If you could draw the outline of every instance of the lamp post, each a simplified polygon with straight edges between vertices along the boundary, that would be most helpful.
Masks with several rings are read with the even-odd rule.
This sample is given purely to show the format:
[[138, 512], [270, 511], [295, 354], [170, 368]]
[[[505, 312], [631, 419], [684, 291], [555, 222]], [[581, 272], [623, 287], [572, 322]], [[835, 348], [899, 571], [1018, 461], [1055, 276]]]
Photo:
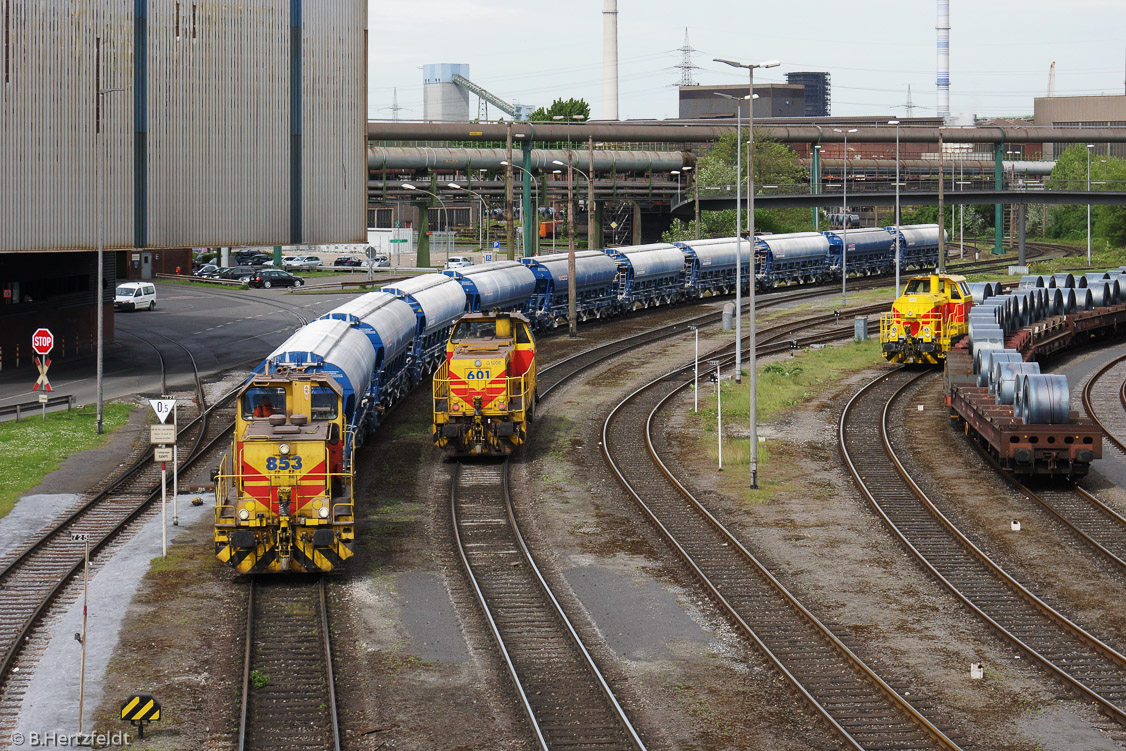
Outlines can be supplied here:
[[[502, 160], [499, 165], [519, 170], [528, 175], [534, 186], [535, 191], [534, 196], [534, 201], [538, 206], [539, 200], [539, 183], [532, 172], [519, 165], [510, 162], [506, 160]], [[526, 228], [525, 235], [530, 231], [531, 224], [529, 224], [528, 218], [522, 216], [522, 225]], [[529, 245], [529, 237], [523, 237], [523, 251], [526, 256]]]
[[847, 201], [847, 167], [848, 151], [847, 140], [848, 134], [857, 132], [857, 128], [846, 129], [834, 128], [834, 131], [844, 135], [844, 144], [842, 180], [842, 225], [843, 223], [841, 268], [842, 278], [842, 312], [847, 303], [847, 256], [848, 244], [847, 240], [849, 220]]
[[901, 219], [900, 206], [900, 134], [899, 130], [900, 120], [891, 120], [887, 123], [896, 127], [896, 165], [895, 188], [895, 289], [893, 293], [893, 299], [898, 296], [900, 287], [901, 246], [900, 235], [900, 223]]
[[[736, 102], [737, 126], [736, 148], [737, 156], [737, 177], [736, 181], [737, 195], [736, 231], [737, 245], [735, 277], [735, 306], [736, 310], [735, 323], [735, 361], [734, 365], [735, 379], [737, 384], [741, 383], [741, 365], [742, 361], [741, 348], [741, 307], [742, 299], [741, 295], [742, 279], [741, 256], [741, 234], [742, 230], [741, 211], [742, 200], [741, 193], [742, 171], [741, 105], [748, 97], [736, 97], [722, 93], [714, 92], [719, 96]], [[751, 240], [753, 257], [753, 236]], [[753, 268], [750, 274], [753, 280]]]
[[681, 192], [681, 188], [680, 179], [681, 171], [677, 170], [672, 170], [669, 174], [675, 175], [677, 180], [677, 203], [680, 203]]
[[749, 295], [749, 344], [748, 349], [750, 445], [749, 449], [750, 465], [750, 489], [757, 489], [757, 414], [756, 393], [757, 379], [755, 294], [756, 278], [754, 263], [754, 231], [755, 227], [754, 204], [754, 178], [753, 155], [754, 136], [753, 125], [753, 77], [755, 68], [770, 68], [780, 65], [779, 61], [772, 60], [756, 64], [744, 64], [729, 60], [716, 59], [716, 61], [735, 67], [748, 69], [749, 78], [749, 96], [751, 100], [748, 121], [748, 189], [747, 193], [748, 211], [748, 234], [751, 247]]
[[[401, 187], [407, 190], [421, 192], [436, 198], [439, 202], [445, 219], [445, 223], [448, 231], [449, 223], [448, 211], [445, 204], [439, 195], [433, 192], [422, 189], [410, 183], [402, 183]], [[446, 249], [446, 260], [449, 261], [449, 247], [447, 244]]]
[[[811, 153], [811, 186], [812, 192], [819, 195], [821, 192], [821, 184], [822, 180], [821, 171], [821, 156], [823, 147], [819, 144], [813, 146]], [[814, 231], [819, 231], [819, 224], [821, 209], [815, 205], [813, 212]]]
[[103, 396], [104, 380], [104, 263], [103, 219], [105, 191], [102, 184], [102, 126], [101, 115], [105, 110], [105, 95], [125, 90], [122, 88], [97, 90], [97, 115], [95, 125], [95, 190], [98, 196], [97, 235], [97, 274], [95, 295], [96, 305], [96, 331], [97, 341], [96, 364], [96, 433], [100, 435], [104, 433], [103, 420], [104, 400]]
[[[591, 179], [589, 175], [574, 167], [572, 151], [568, 150], [568, 209], [569, 231], [568, 254], [568, 336], [572, 338], [577, 337], [577, 293], [574, 228], [573, 172], [578, 171], [586, 177], [589, 183]], [[562, 162], [558, 160], [553, 160], [552, 164], [564, 166]], [[588, 206], [588, 216], [594, 208]]]
[[[1088, 267], [1090, 268], [1092, 263], [1091, 254], [1091, 205], [1089, 196], [1088, 195], [1087, 210], [1087, 255]], [[1093, 144], [1086, 144], [1087, 156], [1087, 192], [1089, 193], [1091, 189], [1090, 168], [1091, 153], [1094, 147]]]
[[[447, 183], [447, 187], [456, 190], [463, 190], [481, 201], [483, 209], [487, 213], [492, 211], [488, 203], [485, 199], [483, 195], [466, 187], [452, 182]], [[482, 241], [482, 250], [484, 250], [484, 244]]]

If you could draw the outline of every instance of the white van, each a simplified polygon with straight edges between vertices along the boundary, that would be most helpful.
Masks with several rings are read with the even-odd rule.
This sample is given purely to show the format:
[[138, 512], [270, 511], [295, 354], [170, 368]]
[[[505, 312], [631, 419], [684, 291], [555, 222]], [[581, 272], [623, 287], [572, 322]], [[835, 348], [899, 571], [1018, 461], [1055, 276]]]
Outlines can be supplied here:
[[156, 293], [155, 286], [148, 282], [127, 282], [117, 286], [115, 296], [114, 306], [115, 310], [134, 310], [145, 308], [152, 310], [156, 308]]

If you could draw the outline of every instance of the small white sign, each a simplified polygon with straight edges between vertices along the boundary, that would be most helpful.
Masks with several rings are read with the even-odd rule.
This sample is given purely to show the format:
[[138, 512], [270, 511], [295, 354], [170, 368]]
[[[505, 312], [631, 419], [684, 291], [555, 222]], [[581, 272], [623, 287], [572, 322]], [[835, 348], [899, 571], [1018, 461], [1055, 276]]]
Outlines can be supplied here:
[[173, 460], [173, 450], [170, 448], [165, 448], [161, 447], [154, 450], [154, 460], [158, 462], [169, 462]]
[[150, 425], [150, 444], [176, 444], [176, 427], [172, 425], [165, 425]]
[[48, 403], [50, 397], [46, 393], [41, 393], [38, 397], [39, 403], [44, 404]]
[[172, 413], [176, 403], [176, 399], [150, 399], [150, 403], [153, 411], [163, 424]]
[[89, 542], [89, 537], [88, 533], [71, 533], [71, 540], [77, 542]]

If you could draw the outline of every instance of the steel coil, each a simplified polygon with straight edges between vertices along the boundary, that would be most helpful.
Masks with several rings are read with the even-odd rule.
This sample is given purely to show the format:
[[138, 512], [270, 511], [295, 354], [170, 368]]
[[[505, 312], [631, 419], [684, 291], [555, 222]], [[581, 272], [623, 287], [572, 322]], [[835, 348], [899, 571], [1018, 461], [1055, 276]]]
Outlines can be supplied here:
[[1042, 288], [1047, 286], [1047, 282], [1044, 276], [1040, 275], [1025, 275], [1020, 278], [1019, 287], [1022, 288]]
[[1104, 280], [1089, 280], [1087, 290], [1091, 294], [1092, 305], [1095, 307], [1105, 307], [1114, 304], [1112, 294], [1113, 296], [1111, 285]]
[[982, 356], [983, 366], [978, 376], [978, 387], [987, 387], [992, 394], [994, 390], [994, 383], [999, 365], [1004, 362], [1023, 362], [1023, 358], [1018, 351], [1011, 349], [1002, 349], [987, 352]]
[[1070, 404], [1070, 393], [1066, 376], [1058, 374], [1039, 374], [1023, 377], [1021, 413], [1020, 417], [1024, 424], [1065, 424], [1069, 422]]
[[975, 305], [979, 305], [988, 299], [993, 296], [992, 288], [989, 283], [980, 282], [982, 283], [970, 283], [968, 286]]
[[1004, 349], [1003, 343], [999, 342], [978, 342], [972, 346], [972, 354], [973, 372], [975, 375], [981, 373], [983, 365], [983, 360], [988, 353]]
[[1064, 314], [1064, 296], [1062, 290], [1054, 288], [1045, 289], [1048, 299], [1046, 308], [1048, 316], [1056, 316]]
[[1001, 343], [1004, 339], [1004, 332], [1000, 326], [986, 322], [975, 322], [968, 326], [969, 344], [971, 347], [980, 342], [988, 342]]
[[1060, 290], [1062, 297], [1062, 305], [1059, 315], [1069, 315], [1075, 312], [1076, 308], [1076, 295], [1074, 289], [1067, 288]]
[[[998, 364], [993, 390], [995, 403], [999, 405], [1015, 405], [1021, 396], [1018, 386], [1022, 376], [1040, 373], [1039, 363], [1033, 362], [1004, 362]], [[1020, 417], [1015, 412], [1015, 416]]]
[[1084, 288], [1075, 290], [1075, 303], [1074, 312], [1090, 310], [1093, 306], [1092, 294], [1090, 289]]
[[1075, 280], [1073, 275], [1068, 272], [1061, 272], [1053, 275], [1053, 279], [1057, 288], [1068, 289], [1075, 288]]

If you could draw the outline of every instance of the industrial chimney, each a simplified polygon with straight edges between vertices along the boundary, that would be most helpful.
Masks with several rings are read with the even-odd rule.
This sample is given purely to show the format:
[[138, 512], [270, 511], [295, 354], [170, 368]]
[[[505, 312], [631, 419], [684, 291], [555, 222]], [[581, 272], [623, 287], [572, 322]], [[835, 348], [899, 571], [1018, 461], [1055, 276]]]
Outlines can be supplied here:
[[950, 29], [949, 0], [937, 0], [937, 105], [938, 115], [943, 118], [948, 118], [950, 114], [950, 101], [949, 97], [950, 81], [949, 55], [950, 51]]
[[603, 98], [603, 118], [607, 120], [615, 120], [619, 119], [618, 108], [618, 51], [617, 28], [617, 0], [604, 0], [603, 18], [604, 22]]

